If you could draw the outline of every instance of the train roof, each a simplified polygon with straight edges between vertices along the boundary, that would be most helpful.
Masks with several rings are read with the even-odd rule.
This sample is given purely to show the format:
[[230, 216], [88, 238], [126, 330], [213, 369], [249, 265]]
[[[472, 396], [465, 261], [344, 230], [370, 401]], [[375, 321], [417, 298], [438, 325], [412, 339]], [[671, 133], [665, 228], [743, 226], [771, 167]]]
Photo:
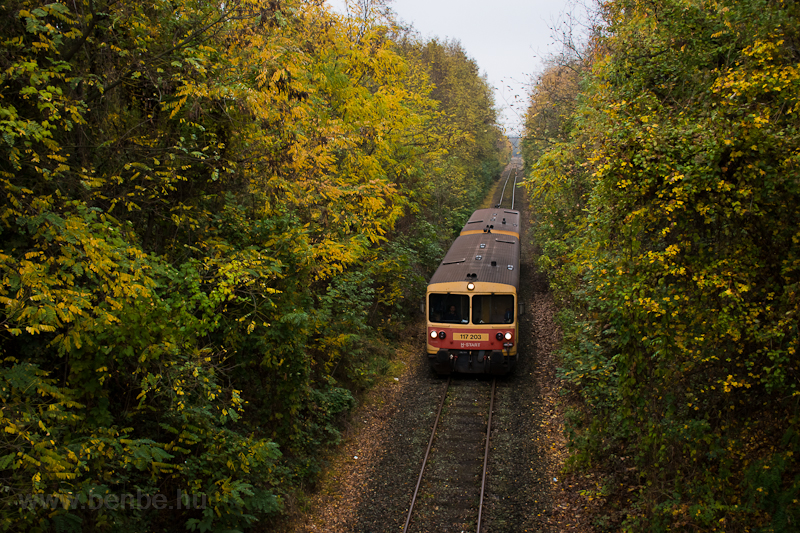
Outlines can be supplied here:
[[508, 235], [489, 233], [478, 233], [460, 236], [456, 238], [439, 267], [430, 280], [430, 284], [462, 281], [487, 282], [504, 284], [519, 288], [520, 264], [520, 243], [518, 237]]
[[484, 232], [488, 227], [493, 231], [512, 232], [519, 236], [520, 228], [520, 212], [516, 210], [497, 208], [481, 209], [475, 211], [470, 217], [468, 221], [462, 229], [461, 234], [463, 235], [467, 232]]

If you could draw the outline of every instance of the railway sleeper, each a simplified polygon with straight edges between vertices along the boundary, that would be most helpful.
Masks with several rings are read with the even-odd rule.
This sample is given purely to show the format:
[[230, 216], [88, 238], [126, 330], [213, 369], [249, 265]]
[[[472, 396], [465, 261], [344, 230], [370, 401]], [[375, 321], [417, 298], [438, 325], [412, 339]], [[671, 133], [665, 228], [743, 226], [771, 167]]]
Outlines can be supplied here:
[[464, 373], [473, 373], [499, 375], [507, 374], [515, 367], [517, 355], [509, 356], [499, 350], [451, 350], [441, 349], [433, 356], [428, 356], [433, 371], [440, 375], [447, 375], [453, 372]]

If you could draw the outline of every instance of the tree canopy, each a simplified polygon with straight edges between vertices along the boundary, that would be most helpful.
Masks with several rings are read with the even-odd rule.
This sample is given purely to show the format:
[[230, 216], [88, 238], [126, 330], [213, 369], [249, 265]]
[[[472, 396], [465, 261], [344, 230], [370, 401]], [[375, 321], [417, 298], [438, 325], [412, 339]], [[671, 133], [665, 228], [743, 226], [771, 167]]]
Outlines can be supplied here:
[[[402, 318], [414, 305], [440, 247], [501, 169], [500, 137], [488, 88], [471, 61], [455, 44], [436, 57], [425, 57], [428, 44], [395, 27], [391, 18], [370, 14], [344, 19], [314, 0], [195, 2], [191, 0], [140, 2], [11, 0], [0, 5], [0, 325], [1, 466], [3, 482], [0, 528], [31, 531], [183, 529], [206, 531], [239, 530], [282, 511], [284, 499], [319, 471], [318, 448], [338, 441], [337, 419], [354, 404], [354, 396], [379, 375]], [[96, 505], [97, 501], [126, 494], [167, 497], [166, 506]], [[476, 91], [437, 96], [434, 73]], [[436, 188], [442, 178], [459, 185], [447, 193]], [[185, 513], [166, 512], [167, 505], [184, 505]], [[188, 497], [208, 504], [191, 508]]]
[[[606, 529], [632, 531], [791, 531], [800, 519], [798, 470], [798, 289], [800, 261], [799, 131], [798, 8], [796, 2], [758, 1], [753, 2], [660, 0], [646, 3], [618, 0], [602, 4], [603, 22], [588, 47], [580, 89], [562, 107], [567, 125], [531, 168], [527, 184], [535, 203], [537, 235], [542, 249], [540, 261], [564, 299], [564, 375], [577, 402], [570, 430], [575, 465], [603, 473], [593, 494], [607, 504], [600, 513]], [[529, 114], [527, 150], [541, 149], [538, 139], [549, 134], [540, 118], [547, 105], [536, 94]], [[542, 75], [545, 81], [559, 76], [563, 69], [555, 66]]]

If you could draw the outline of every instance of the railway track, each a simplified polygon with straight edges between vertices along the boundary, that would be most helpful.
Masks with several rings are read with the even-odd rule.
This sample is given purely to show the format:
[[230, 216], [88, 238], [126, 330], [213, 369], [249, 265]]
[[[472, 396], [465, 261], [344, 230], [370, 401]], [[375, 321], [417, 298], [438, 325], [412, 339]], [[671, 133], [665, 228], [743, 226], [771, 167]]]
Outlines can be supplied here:
[[490, 446], [491, 423], [496, 391], [496, 379], [490, 381], [480, 378], [455, 376], [446, 382], [403, 530], [404, 533], [421, 533], [437, 531], [476, 531], [480, 533], [486, 484], [486, 476]]
[[495, 206], [497, 208], [503, 207], [504, 200], [507, 187], [510, 181], [513, 183], [510, 191], [510, 209], [514, 209], [515, 202], [517, 181], [520, 174], [516, 166], [510, 168], [503, 186], [499, 201]]

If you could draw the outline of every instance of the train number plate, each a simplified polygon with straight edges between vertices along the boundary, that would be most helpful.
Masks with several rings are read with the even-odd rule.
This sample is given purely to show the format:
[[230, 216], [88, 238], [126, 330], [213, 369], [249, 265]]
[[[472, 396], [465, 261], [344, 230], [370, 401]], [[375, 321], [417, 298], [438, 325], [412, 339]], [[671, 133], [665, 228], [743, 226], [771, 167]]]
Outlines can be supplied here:
[[462, 341], [484, 341], [484, 342], [489, 340], [489, 335], [485, 333], [455, 333], [454, 336], [455, 340]]

